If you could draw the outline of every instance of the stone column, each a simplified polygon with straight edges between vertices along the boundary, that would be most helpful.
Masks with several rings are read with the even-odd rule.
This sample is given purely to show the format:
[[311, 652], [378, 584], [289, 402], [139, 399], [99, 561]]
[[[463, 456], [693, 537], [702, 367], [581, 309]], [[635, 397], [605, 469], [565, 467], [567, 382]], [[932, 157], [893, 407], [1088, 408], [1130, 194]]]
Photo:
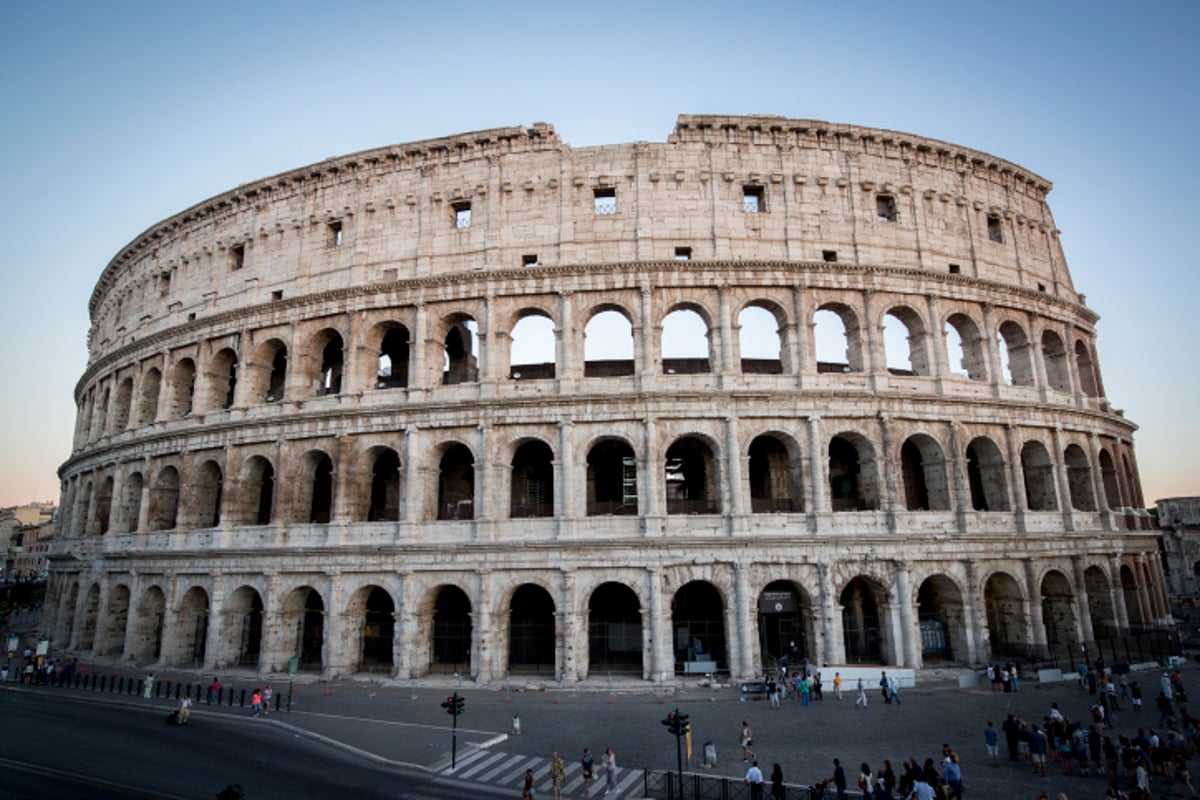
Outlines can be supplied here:
[[1036, 567], [1032, 559], [1023, 560], [1026, 582], [1026, 595], [1024, 602], [1029, 610], [1025, 617], [1029, 620], [1029, 627], [1031, 643], [1038, 654], [1043, 654], [1048, 652], [1046, 633], [1042, 610], [1040, 588], [1037, 578]]
[[1147, 586], [1146, 555], [1143, 551], [1134, 555], [1136, 576], [1135, 577], [1140, 609], [1140, 618], [1145, 626], [1150, 624], [1157, 618], [1157, 613], [1152, 603]]
[[1114, 622], [1120, 631], [1128, 631], [1130, 626], [1127, 607], [1121, 580], [1121, 567], [1119, 555], [1109, 555], [1110, 578], [1109, 583], [1110, 596], [1113, 602], [1113, 607], [1116, 618]]
[[966, 472], [966, 466], [965, 449], [962, 445], [958, 435], [960, 424], [950, 419], [947, 423], [947, 440], [950, 450], [947, 466], [952, 472], [951, 480], [953, 489], [954, 507], [958, 530], [966, 533], [968, 525], [967, 520], [967, 512], [973, 511]]
[[881, 440], [881, 451], [877, 456], [876, 462], [883, 482], [886, 495], [881, 505], [886, 512], [888, 530], [893, 532], [897, 529], [896, 514], [899, 507], [899, 500], [898, 496], [900, 489], [896, 474], [896, 460], [894, 454], [888, 414], [881, 412], [878, 416]]
[[1001, 387], [1005, 382], [1001, 360], [998, 350], [997, 330], [994, 323], [994, 309], [991, 303], [983, 303], [981, 307], [983, 328], [983, 344], [992, 393], [994, 397], [999, 397]]
[[640, 377], [638, 391], [647, 392], [653, 390], [657, 382], [656, 369], [657, 359], [655, 355], [655, 346], [661, 337], [661, 325], [654, 320], [652, 289], [649, 284], [644, 284], [640, 290], [641, 335], [638, 339], [638, 358], [639, 362], [636, 366], [637, 373]]
[[787, 335], [785, 346], [788, 364], [784, 368], [789, 368], [795, 374], [796, 386], [804, 389], [816, 374], [816, 364], [811, 345], [812, 331], [809, 321], [808, 303], [802, 286], [794, 285], [792, 289], [792, 320], [785, 324]]
[[559, 456], [554, 467], [555, 485], [555, 504], [554, 513], [560, 527], [565, 520], [572, 520], [580, 517], [575, 488], [576, 467], [573, 450], [574, 424], [571, 420], [561, 420], [559, 424]]
[[1046, 403], [1049, 387], [1043, 351], [1041, 344], [1041, 331], [1037, 316], [1032, 312], [1028, 312], [1028, 325], [1030, 344], [1030, 354], [1033, 368], [1036, 378], [1040, 402]]
[[328, 599], [324, 612], [325, 626], [322, 647], [322, 677], [328, 679], [344, 674], [349, 670], [351, 660], [356, 658], [357, 654], [348, 654], [348, 634], [349, 625], [342, 595], [342, 577], [340, 572], [326, 571], [329, 580]]
[[222, 573], [218, 572], [213, 575], [212, 589], [209, 603], [208, 624], [205, 642], [205, 655], [202, 668], [204, 672], [210, 672], [215, 669], [217, 664], [228, 660], [225, 653], [221, 652], [225, 629], [227, 622], [223, 608], [225, 589], [225, 577]]
[[1063, 521], [1064, 529], [1069, 532], [1076, 530], [1073, 512], [1073, 506], [1062, 438], [1062, 426], [1056, 425], [1051, 430], [1052, 441], [1055, 451], [1052, 455], [1052, 463], [1056, 479], [1057, 491], [1060, 496], [1060, 509]]
[[[135, 569], [129, 571], [130, 605], [127, 615], [122, 647], [121, 661], [130, 661], [134, 659], [137, 630], [140, 619], [136, 610], [137, 604], [145, 589], [145, 582]], [[69, 592], [69, 583], [64, 589], [64, 598]], [[60, 616], [64, 615], [60, 611]]]
[[1101, 450], [1101, 446], [1098, 434], [1093, 430], [1089, 435], [1089, 462], [1092, 480], [1093, 493], [1096, 499], [1096, 506], [1102, 521], [1102, 527], [1106, 530], [1114, 530], [1114, 523], [1109, 505], [1099, 458]]
[[[665, 515], [665, 500], [656, 419], [648, 417], [643, 419], [644, 450], [638, 463], [640, 488], [642, 493], [643, 515], [647, 525], [651, 526], [651, 520]], [[653, 527], [657, 528], [661, 523], [655, 523]]]
[[495, 519], [497, 515], [493, 502], [497, 499], [493, 498], [495, 474], [500, 465], [494, 463], [488, 429], [485, 425], [481, 424], [476, 427], [479, 445], [479, 453], [478, 468], [475, 472], [475, 501], [474, 518], [478, 529], [478, 521]]
[[1019, 443], [1015, 426], [1010, 423], [1005, 425], [1005, 441], [1008, 454], [1008, 481], [1010, 497], [1010, 506], [1013, 510], [1016, 531], [1023, 533], [1026, 529], [1025, 515], [1027, 511], [1026, 495], [1024, 490], [1025, 484]]
[[480, 386], [492, 387], [507, 371], [504, 365], [498, 363], [496, 341], [498, 335], [508, 336], [511, 344], [511, 338], [508, 331], [498, 333], [495, 329], [494, 320], [495, 298], [490, 294], [484, 298], [484, 319], [482, 323], [482, 329], [478, 331], [479, 352], [475, 354], [477, 359], [477, 380]]
[[281, 580], [279, 574], [274, 572], [265, 572], [268, 579], [267, 590], [263, 599], [262, 649], [260, 653], [260, 665], [266, 665], [269, 671], [281, 671], [286, 669], [288, 659], [295, 653], [282, 653], [284, 620], [282, 616], [283, 602], [279, 595]]
[[874, 290], [868, 289], [862, 292], [863, 317], [860, 323], [860, 328], [865, 338], [861, 349], [864, 361], [863, 368], [868, 377], [868, 384], [874, 391], [883, 388], [887, 374], [886, 357], [882, 348], [883, 331], [876, 319], [873, 304]]
[[576, 347], [579, 340], [573, 320], [572, 299], [572, 292], [568, 290], [559, 290], [559, 318], [554, 331], [556, 339], [556, 375], [559, 394], [569, 395], [574, 393], [577, 380], [582, 376], [576, 366]]
[[645, 676], [651, 680], [664, 680], [674, 675], [674, 651], [670, 619], [664, 616], [664, 603], [661, 567], [647, 567], [646, 575], [650, 609], [649, 640], [649, 653], [650, 657], [648, 665], [649, 674]]
[[727, 494], [727, 501], [722, 502], [722, 513], [738, 517], [745, 514], [745, 495], [748, 487], [743, 485], [745, 481], [742, 465], [742, 458], [738, 426], [738, 420], [736, 416], [725, 417], [727, 479], [724, 483]]
[[903, 665], [917, 670], [922, 665], [919, 638], [913, 611], [913, 599], [909, 584], [909, 574], [910, 562], [903, 560], [894, 560], [896, 586], [897, 604], [899, 612], [901, 639], [897, 644], [896, 652], [904, 659]]
[[837, 605], [834, 597], [835, 589], [833, 585], [830, 570], [830, 565], [823, 563], [817, 564], [821, 612], [821, 625], [823, 634], [824, 644], [821, 660], [823, 664], [840, 663], [844, 661], [844, 645], [841, 640], [841, 626], [837, 624], [836, 615]]
[[561, 613], [556, 614], [556, 623], [560, 625], [563, 652], [558, 668], [564, 682], [576, 682], [584, 678], [587, 668], [587, 651], [586, 632], [587, 628], [586, 609], [579, 609], [578, 604], [574, 572], [564, 570], [561, 574], [562, 586], [562, 594], [558, 608], [562, 609]]
[[951, 374], [950, 372], [941, 316], [937, 297], [932, 294], [925, 294], [929, 329], [928, 342], [931, 351], [929, 355], [930, 375], [934, 378], [939, 394], [944, 393], [945, 389], [944, 384], [945, 377]]
[[1160, 619], [1160, 624], [1169, 626], [1173, 624], [1169, 595], [1166, 588], [1160, 552], [1156, 551], [1151, 556], [1151, 561], [1153, 568], [1153, 585], [1156, 589], [1161, 610]]
[[965, 637], [968, 651], [967, 656], [969, 661], [976, 664], [989, 662], [991, 657], [989, 643], [989, 634], [983, 590], [979, 584], [977, 563], [969, 559], [964, 562], [967, 584], [967, 593], [964, 604], [965, 618]]
[[827, 462], [825, 457], [826, 448], [822, 446], [821, 418], [817, 416], [810, 416], [807, 421], [808, 437], [808, 452], [810, 468], [810, 475], [804, 486], [806, 507], [810, 512], [817, 513], [827, 512], [830, 507], [829, 484], [825, 469]]
[[728, 288], [721, 284], [718, 288], [719, 338], [719, 363], [717, 367], [718, 381], [721, 388], [728, 389], [733, 387], [737, 380], [740, 370], [736, 369], [736, 356], [733, 345], [734, 341], [733, 333], [734, 327], [728, 300]]
[[1082, 558], [1077, 555], [1072, 557], [1072, 563], [1076, 587], [1075, 600], [1078, 607], [1077, 622], [1078, 633], [1081, 641], [1093, 641], [1095, 636], [1090, 613], [1091, 606], [1086, 584], [1085, 571]]
[[179, 605], [181, 599], [179, 595], [179, 576], [172, 572], [167, 581], [168, 587], [165, 592], [163, 619], [163, 626], [159, 657], [155, 663], [159, 665], [166, 665], [171, 664], [177, 651], [180, 634]]
[[495, 619], [491, 609], [491, 573], [479, 571], [475, 573], [475, 582], [478, 588], [477, 595], [472, 602], [472, 628], [474, 641], [472, 645], [473, 656], [471, 660], [473, 674], [471, 677], [480, 683], [490, 682], [493, 675], [506, 674], [508, 669], [496, 670], [503, 666], [498, 659], [502, 648], [496, 646], [494, 626]]
[[426, 363], [427, 351], [433, 347], [433, 343], [429, 338], [427, 315], [424, 302], [415, 303], [413, 329], [410, 339], [410, 366], [408, 384], [408, 390], [410, 395], [416, 390], [422, 393], [433, 385], [431, 381], [433, 376], [426, 374]]
[[745, 564], [737, 563], [734, 567], [734, 601], [735, 605], [733, 617], [738, 623], [735, 628], [737, 640], [737, 658], [730, 657], [731, 672], [736, 662], [738, 673], [735, 678], [747, 679], [759, 674], [756, 655], [754, 616], [752, 612], [753, 601], [749, 582], [748, 569]]
[[[439, 465], [425, 462], [425, 456], [432, 458], [435, 454], [431, 453], [423, 454], [421, 450], [421, 432], [415, 425], [409, 424], [404, 430], [405, 438], [404, 489], [405, 507], [402, 519], [410, 523], [418, 523], [426, 519], [426, 513], [423, 502], [427, 470], [436, 469]], [[436, 519], [436, 512], [432, 516]]]

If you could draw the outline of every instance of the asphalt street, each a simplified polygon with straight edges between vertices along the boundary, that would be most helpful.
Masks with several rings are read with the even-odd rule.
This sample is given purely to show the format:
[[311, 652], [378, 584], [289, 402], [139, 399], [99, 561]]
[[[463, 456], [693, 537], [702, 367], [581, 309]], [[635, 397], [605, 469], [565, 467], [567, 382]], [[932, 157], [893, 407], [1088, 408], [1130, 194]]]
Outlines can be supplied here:
[[[8, 720], [12, 698], [33, 694], [99, 708], [94, 725], [102, 731], [107, 719], [145, 718], [146, 736], [123, 746], [121, 754], [101, 752], [88, 758], [80, 772], [119, 783], [124, 772], [100, 768], [110, 761], [127, 765], [149, 746], [145, 759], [189, 772], [197, 762], [230, 766], [231, 781], [239, 764], [256, 765], [252, 775], [267, 778], [247, 800], [278, 796], [267, 791], [276, 778], [293, 770], [272, 755], [286, 742], [306, 769], [307, 797], [336, 797], [351, 787], [359, 797], [488, 796], [519, 797], [523, 770], [533, 768], [544, 797], [549, 797], [549, 757], [557, 750], [568, 763], [567, 798], [582, 797], [578, 760], [584, 746], [597, 755], [610, 744], [617, 752], [616, 797], [642, 797], [641, 771], [675, 769], [675, 743], [660, 721], [675, 707], [690, 715], [695, 755], [687, 770], [741, 781], [746, 769], [736, 740], [743, 719], [753, 727], [757, 755], [767, 773], [776, 761], [790, 784], [810, 784], [829, 775], [836, 756], [852, 777], [864, 761], [877, 771], [888, 758], [896, 769], [910, 757], [939, 759], [943, 742], [960, 753], [968, 797], [1016, 800], [1063, 792], [1072, 800], [1103, 797], [1104, 781], [1097, 777], [1064, 776], [1056, 763], [1046, 778], [1035, 777], [1025, 764], [986, 765], [983, 730], [988, 719], [999, 726], [1007, 713], [1039, 721], [1056, 701], [1070, 718], [1083, 719], [1093, 699], [1072, 682], [1042, 685], [1026, 680], [1018, 694], [993, 693], [987, 688], [960, 689], [951, 677], [935, 678], [902, 693], [902, 705], [884, 705], [873, 692], [868, 710], [854, 710], [851, 696], [803, 706], [791, 699], [778, 711], [759, 701], [743, 702], [735, 688], [710, 689], [692, 685], [671, 692], [643, 686], [597, 686], [509, 692], [433, 680], [415, 684], [304, 681], [296, 686], [293, 710], [254, 720], [241, 706], [197, 707], [190, 729], [171, 730], [161, 722], [172, 701], [75, 689], [7, 686], [0, 699]], [[43, 763], [60, 769], [82, 763], [62, 753], [95, 753], [105, 735], [67, 730], [37, 742], [56, 755]], [[456, 688], [466, 697], [466, 712], [458, 718], [456, 763], [451, 767], [451, 719], [439, 705]], [[1130, 733], [1158, 722], [1155, 711], [1119, 713], [1115, 730]], [[714, 768], [700, 767], [703, 744], [711, 741], [719, 754]], [[1194, 691], [1200, 672], [1188, 665], [1183, 670], [1185, 684]], [[1157, 686], [1158, 671], [1135, 674], [1148, 690]], [[67, 723], [47, 711], [48, 730]], [[514, 734], [514, 716], [520, 719], [520, 734]], [[9, 757], [10, 739], [0, 756]]]

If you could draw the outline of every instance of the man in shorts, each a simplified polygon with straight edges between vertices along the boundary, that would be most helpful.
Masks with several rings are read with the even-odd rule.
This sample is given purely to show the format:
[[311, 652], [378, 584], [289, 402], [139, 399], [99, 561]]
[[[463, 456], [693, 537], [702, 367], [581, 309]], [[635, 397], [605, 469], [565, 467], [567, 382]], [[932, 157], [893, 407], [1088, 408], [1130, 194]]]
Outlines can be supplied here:
[[1047, 738], [1040, 726], [1034, 725], [1030, 731], [1029, 744], [1029, 751], [1034, 773], [1045, 778], [1045, 766], [1047, 743]]

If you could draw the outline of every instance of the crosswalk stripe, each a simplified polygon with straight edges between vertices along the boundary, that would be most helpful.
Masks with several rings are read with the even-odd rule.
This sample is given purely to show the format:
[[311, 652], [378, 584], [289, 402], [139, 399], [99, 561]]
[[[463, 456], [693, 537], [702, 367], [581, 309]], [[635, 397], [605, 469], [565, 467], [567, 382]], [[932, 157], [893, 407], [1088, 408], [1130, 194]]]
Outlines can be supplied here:
[[493, 751], [483, 749], [479, 749], [462, 757], [457, 760], [456, 770], [460, 771], [486, 757], [493, 755]]
[[619, 795], [629, 789], [642, 778], [642, 773], [637, 770], [626, 770], [629, 774], [622, 779], [618, 784], [616, 792]]
[[526, 769], [531, 769], [537, 766], [538, 759], [533, 757], [524, 756], [515, 770], [500, 778], [496, 782], [502, 785], [506, 784], [522, 786]]
[[479, 772], [494, 764], [500, 759], [504, 758], [506, 754], [502, 753], [490, 753], [487, 758], [481, 759], [468, 769], [458, 771], [457, 776], [463, 778], [469, 778]]
[[507, 759], [499, 766], [479, 776], [479, 781], [484, 782], [491, 781], [499, 774], [527, 757], [522, 755], [518, 755]]

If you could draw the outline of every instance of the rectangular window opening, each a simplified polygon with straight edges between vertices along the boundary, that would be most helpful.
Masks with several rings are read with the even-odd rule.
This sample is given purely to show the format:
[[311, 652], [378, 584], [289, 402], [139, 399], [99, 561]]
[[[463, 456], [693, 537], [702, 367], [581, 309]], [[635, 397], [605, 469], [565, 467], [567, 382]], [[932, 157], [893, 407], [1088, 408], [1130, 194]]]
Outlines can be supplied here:
[[1045, 292], [1046, 288], [1045, 284], [1041, 283], [1037, 283], [1037, 288], [1039, 292]]
[[950, 274], [961, 274], [961, 268], [959, 264], [952, 263], [948, 265]]
[[676, 247], [674, 253], [675, 260], [680, 261], [687, 261], [691, 259], [692, 253], [692, 248], [688, 247]]
[[471, 224], [471, 206], [470, 202], [457, 202], [452, 205], [454, 213], [455, 229], [462, 229], [469, 228]]
[[1004, 239], [1001, 224], [1001, 219], [997, 216], [989, 216], [987, 219], [987, 227], [989, 240], [996, 243], [1003, 243]]
[[537, 254], [528, 254], [522, 256], [522, 265], [525, 267], [536, 267], [540, 265]]
[[341, 221], [336, 220], [328, 223], [328, 244], [332, 247], [340, 247], [343, 243], [343, 226]]
[[896, 199], [890, 195], [881, 194], [876, 196], [877, 217], [877, 221], [882, 222], [896, 222], [898, 217]]
[[245, 264], [245, 246], [242, 244], [233, 246], [230, 250], [231, 254], [231, 267], [234, 271], [242, 269]]
[[836, 250], [823, 250], [822, 255], [823, 261], [829, 263], [836, 263], [838, 260], [838, 255]]
[[283, 299], [283, 290], [276, 290], [271, 292], [271, 299], [275, 301]]
[[612, 187], [599, 187], [594, 190], [594, 207], [596, 215], [612, 215], [616, 213], [616, 189]]
[[745, 213], [766, 213], [764, 188], [761, 186], [751, 185], [743, 186], [743, 209]]
[[167, 297], [170, 291], [171, 277], [171, 272], [162, 272], [159, 277], [159, 285], [160, 297]]

